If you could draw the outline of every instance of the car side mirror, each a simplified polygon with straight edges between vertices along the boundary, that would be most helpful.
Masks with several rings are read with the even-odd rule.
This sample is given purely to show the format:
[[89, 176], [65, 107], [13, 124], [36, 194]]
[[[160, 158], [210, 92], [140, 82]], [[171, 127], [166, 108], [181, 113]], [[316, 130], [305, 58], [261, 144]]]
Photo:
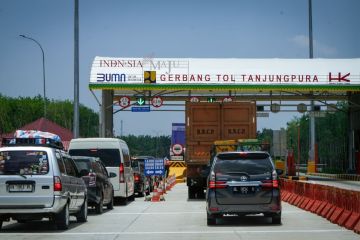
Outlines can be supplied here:
[[89, 173], [90, 172], [86, 169], [82, 169], [79, 174], [81, 176], [79, 177], [87, 176]]
[[117, 176], [115, 173], [111, 172], [109, 174], [109, 178], [113, 178]]
[[279, 175], [281, 175], [285, 172], [281, 169], [276, 169], [276, 173]]

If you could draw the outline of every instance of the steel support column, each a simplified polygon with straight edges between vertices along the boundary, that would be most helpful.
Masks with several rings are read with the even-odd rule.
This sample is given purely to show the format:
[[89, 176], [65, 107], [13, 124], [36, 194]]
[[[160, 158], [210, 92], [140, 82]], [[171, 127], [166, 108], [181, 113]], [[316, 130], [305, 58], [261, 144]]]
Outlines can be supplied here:
[[102, 94], [101, 115], [101, 126], [100, 137], [113, 137], [113, 101], [114, 91], [112, 90], [102, 90]]

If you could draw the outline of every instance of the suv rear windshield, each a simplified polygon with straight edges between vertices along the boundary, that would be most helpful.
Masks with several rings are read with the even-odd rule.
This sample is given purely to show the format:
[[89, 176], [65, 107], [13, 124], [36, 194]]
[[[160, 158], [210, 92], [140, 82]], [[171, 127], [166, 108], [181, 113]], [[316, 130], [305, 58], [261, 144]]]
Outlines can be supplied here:
[[120, 153], [118, 149], [73, 149], [69, 151], [69, 154], [73, 156], [86, 156], [99, 157], [100, 159], [106, 167], [119, 167], [120, 165]]
[[223, 173], [225, 174], [231, 172], [244, 172], [251, 175], [257, 175], [267, 173], [271, 173], [273, 170], [273, 166], [270, 159], [269, 159], [268, 155], [264, 154], [258, 154], [252, 155], [252, 154], [241, 156], [237, 154], [232, 155], [228, 154], [227, 155], [223, 154], [224, 155], [219, 155], [216, 161], [215, 167], [214, 169], [216, 173]]
[[74, 159], [75, 164], [79, 170], [84, 170], [82, 169], [90, 170], [91, 168], [91, 164], [92, 162], [87, 159]]
[[42, 175], [47, 174], [49, 170], [49, 166], [48, 157], [46, 151], [41, 151], [25, 150], [27, 151], [21, 150], [23, 151], [0, 151], [0, 175]]

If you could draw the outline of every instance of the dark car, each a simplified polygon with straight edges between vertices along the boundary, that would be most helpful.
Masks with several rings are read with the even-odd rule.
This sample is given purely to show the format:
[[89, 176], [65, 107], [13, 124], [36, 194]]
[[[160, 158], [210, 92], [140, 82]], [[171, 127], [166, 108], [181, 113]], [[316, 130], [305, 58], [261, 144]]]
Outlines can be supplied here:
[[134, 174], [134, 188], [135, 194], [136, 194], [141, 197], [145, 195], [149, 195], [150, 193], [150, 186], [147, 178], [144, 173], [144, 162], [135, 160], [132, 160], [131, 164]]
[[103, 211], [103, 206], [105, 206], [109, 209], [113, 209], [114, 199], [114, 193], [113, 186], [110, 181], [111, 174], [109, 175], [104, 165], [99, 158], [94, 157], [80, 156], [72, 156], [73, 159], [82, 176], [83, 179], [87, 186], [88, 200], [88, 205], [95, 207], [96, 213], [101, 214]]
[[216, 219], [228, 215], [245, 216], [251, 214], [262, 214], [266, 217], [271, 217], [274, 224], [281, 224], [281, 203], [279, 183], [277, 174], [281, 174], [281, 170], [276, 171], [270, 156], [267, 152], [226, 152], [217, 154], [211, 167], [207, 188], [206, 198], [207, 204], [207, 224], [212, 225], [216, 224]]
[[153, 190], [154, 178], [150, 176], [146, 176], [145, 173], [145, 159], [156, 159], [152, 156], [136, 156], [132, 157], [132, 163], [131, 163], [134, 173], [135, 188], [135, 192], [140, 196], [144, 196], [144, 194], [149, 195]]

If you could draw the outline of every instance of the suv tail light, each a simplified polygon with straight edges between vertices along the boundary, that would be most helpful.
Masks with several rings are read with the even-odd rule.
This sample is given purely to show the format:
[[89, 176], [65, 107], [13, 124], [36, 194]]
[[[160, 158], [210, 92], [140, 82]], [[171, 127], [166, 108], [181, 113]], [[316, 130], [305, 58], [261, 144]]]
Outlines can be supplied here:
[[262, 185], [261, 183], [262, 188], [279, 188], [279, 183], [277, 178], [277, 174], [276, 171], [273, 171], [272, 176], [272, 180], [266, 180], [262, 181]]
[[209, 181], [209, 189], [223, 189], [227, 187], [226, 181]]
[[62, 191], [62, 185], [61, 180], [59, 176], [54, 176], [54, 191]]
[[119, 181], [120, 183], [124, 183], [125, 181], [124, 170], [124, 166], [122, 162], [119, 167]]
[[223, 189], [227, 187], [227, 182], [225, 181], [216, 181], [215, 174], [214, 172], [211, 172], [209, 182], [209, 189]]
[[273, 179], [272, 182], [273, 188], [279, 188], [279, 184], [278, 177], [276, 170], [274, 170], [272, 174]]
[[89, 178], [89, 186], [96, 186], [96, 174], [94, 173], [90, 173], [88, 174]]
[[136, 173], [134, 173], [134, 180], [135, 182], [139, 182], [140, 180], [140, 175]]

